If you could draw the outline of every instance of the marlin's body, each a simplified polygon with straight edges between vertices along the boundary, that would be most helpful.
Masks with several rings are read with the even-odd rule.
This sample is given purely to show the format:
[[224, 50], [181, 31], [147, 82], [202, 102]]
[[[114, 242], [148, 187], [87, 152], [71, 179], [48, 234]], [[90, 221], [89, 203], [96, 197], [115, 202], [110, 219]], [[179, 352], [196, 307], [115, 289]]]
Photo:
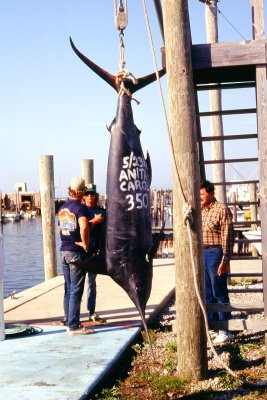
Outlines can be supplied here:
[[148, 258], [149, 251], [152, 246], [152, 241], [149, 193], [151, 178], [151, 169], [149, 155], [145, 160], [140, 141], [140, 132], [134, 124], [130, 98], [123, 92], [118, 99], [117, 115], [110, 127], [111, 138], [108, 164], [107, 181], [106, 261], [108, 274], [125, 290], [138, 308], [144, 309], [150, 294], [152, 278], [152, 261]]
[[[149, 156], [145, 160], [140, 141], [140, 132], [134, 124], [130, 94], [156, 80], [156, 74], [151, 74], [134, 82], [128, 78], [124, 79], [124, 85], [126, 92], [119, 93], [116, 117], [109, 128], [111, 135], [107, 173], [106, 193], [107, 199], [105, 250], [103, 254], [87, 258], [80, 266], [85, 268], [89, 271], [108, 275], [123, 288], [139, 310], [143, 323], [149, 339], [145, 318], [145, 307], [151, 292], [152, 278], [152, 240], [150, 206], [150, 196], [151, 168]], [[116, 77], [99, 67], [77, 50], [70, 38], [72, 48], [81, 60], [91, 69], [119, 92], [118, 83]], [[164, 74], [166, 70], [160, 70], [159, 77]]]

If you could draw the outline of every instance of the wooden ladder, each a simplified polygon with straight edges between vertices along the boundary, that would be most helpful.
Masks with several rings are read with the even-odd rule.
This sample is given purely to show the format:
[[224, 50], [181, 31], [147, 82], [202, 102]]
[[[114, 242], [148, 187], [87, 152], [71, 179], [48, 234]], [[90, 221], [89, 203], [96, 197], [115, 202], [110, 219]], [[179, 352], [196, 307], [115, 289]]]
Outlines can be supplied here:
[[[225, 321], [215, 321], [211, 323], [211, 328], [218, 329], [225, 329], [241, 331], [247, 329], [267, 330], [267, 197], [267, 103], [266, 70], [267, 61], [266, 52], [267, 42], [264, 37], [263, 14], [263, 0], [253, 0], [253, 25], [256, 30], [255, 40], [237, 43], [218, 43], [192, 46], [192, 63], [197, 109], [198, 111], [198, 97], [201, 91], [219, 90], [223, 92], [230, 89], [236, 90], [254, 88], [256, 108], [238, 108], [204, 112], [197, 112], [199, 160], [201, 178], [205, 180], [207, 166], [217, 163], [229, 164], [238, 163], [256, 163], [259, 170], [259, 179], [251, 179], [236, 181], [227, 180], [223, 182], [212, 182], [216, 185], [224, 185], [224, 187], [235, 184], [259, 186], [259, 199], [255, 198], [246, 202], [233, 199], [228, 204], [233, 210], [235, 217], [237, 207], [254, 207], [253, 220], [247, 221], [235, 221], [235, 231], [245, 230], [252, 226], [261, 228], [261, 240], [241, 238], [236, 238], [235, 247], [239, 247], [252, 243], [261, 242], [262, 255], [246, 254], [235, 254], [233, 260], [259, 260], [262, 267], [260, 272], [249, 271], [237, 273], [229, 273], [229, 279], [238, 278], [262, 278], [263, 289], [253, 289], [245, 287], [241, 289], [230, 288], [229, 293], [238, 293], [259, 292], [263, 293], [263, 301], [256, 303], [221, 305], [210, 305], [206, 308], [215, 311], [237, 311], [249, 313], [264, 312], [264, 319], [254, 319], [248, 318], [232, 319]], [[206, 136], [201, 134], [201, 124], [202, 118], [216, 115], [227, 116], [237, 115], [241, 121], [242, 116], [252, 114], [256, 115], [257, 132], [250, 133], [234, 134], [226, 132], [223, 136]], [[212, 141], [221, 141], [225, 144], [240, 142], [238, 158], [226, 158], [222, 160], [207, 160], [205, 144]], [[257, 143], [256, 154], [249, 158], [244, 156], [244, 151], [253, 141]], [[260, 218], [256, 217], [260, 208]]]

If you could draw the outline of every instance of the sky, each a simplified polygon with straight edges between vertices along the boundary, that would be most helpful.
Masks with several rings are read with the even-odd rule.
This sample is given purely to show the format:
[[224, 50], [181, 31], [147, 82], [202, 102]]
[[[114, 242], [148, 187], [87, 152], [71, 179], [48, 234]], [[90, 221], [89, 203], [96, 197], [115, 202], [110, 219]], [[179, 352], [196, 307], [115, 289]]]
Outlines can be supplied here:
[[[26, 182], [29, 191], [39, 191], [39, 157], [52, 154], [54, 162], [55, 197], [66, 196], [71, 179], [82, 174], [81, 159], [94, 159], [94, 180], [100, 193], [105, 195], [106, 174], [110, 135], [106, 128], [115, 117], [117, 104], [117, 93], [90, 70], [75, 54], [69, 44], [70, 35], [79, 50], [103, 68], [115, 75], [119, 69], [119, 34], [114, 25], [114, 15], [113, 0], [94, 1], [90, 0], [1, 0], [0, 31], [1, 40], [0, 87], [0, 121], [1, 143], [0, 168], [0, 192], [15, 192], [15, 183]], [[167, 189], [172, 187], [171, 152], [157, 82], [135, 93], [140, 104], [132, 103], [135, 123], [141, 131], [141, 141], [144, 153], [149, 152], [152, 164], [152, 188]], [[155, 71], [145, 20], [142, 0], [128, 0], [128, 25], [124, 32], [126, 69], [138, 78]], [[220, 12], [218, 17], [219, 41], [239, 41], [252, 39], [250, 0], [221, 0], [218, 4]], [[191, 25], [192, 43], [206, 43], [205, 5], [198, 0], [188, 0]], [[228, 108], [255, 107], [254, 94], [249, 90], [236, 92], [228, 91], [223, 97], [223, 107]], [[247, 119], [228, 117], [224, 119], [224, 131], [230, 133], [255, 133], [255, 116], [249, 115]], [[146, 2], [158, 66], [161, 66], [160, 48], [163, 43], [154, 7], [153, 0]], [[251, 165], [239, 171], [237, 166], [230, 167], [232, 179], [240, 179], [240, 175], [248, 178], [255, 171]], [[202, 93], [199, 98], [200, 111], [208, 111], [208, 93]], [[231, 144], [225, 157], [233, 158], [239, 149]], [[253, 157], [256, 150], [256, 142], [247, 147], [248, 157]], [[209, 133], [209, 121], [206, 117], [202, 122], [203, 133]], [[161, 79], [166, 105], [167, 101], [166, 76]]]

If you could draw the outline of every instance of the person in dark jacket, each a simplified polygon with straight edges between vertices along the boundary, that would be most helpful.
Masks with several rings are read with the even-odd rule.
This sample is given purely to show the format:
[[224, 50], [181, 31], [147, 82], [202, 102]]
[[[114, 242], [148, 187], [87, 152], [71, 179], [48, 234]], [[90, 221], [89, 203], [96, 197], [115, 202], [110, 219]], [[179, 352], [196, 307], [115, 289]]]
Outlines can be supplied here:
[[[105, 209], [99, 206], [99, 195], [96, 191], [94, 185], [88, 184], [84, 194], [83, 202], [88, 208], [90, 218], [89, 216], [90, 235], [88, 256], [92, 256], [100, 253], [101, 250], [104, 249], [104, 233], [105, 213]], [[102, 318], [95, 312], [96, 304], [96, 296], [97, 292], [96, 287], [96, 274], [88, 271], [88, 280], [87, 303], [87, 308], [89, 316], [89, 321], [100, 323], [104, 323], [107, 321]]]
[[61, 240], [60, 252], [62, 267], [64, 278], [64, 308], [65, 320], [64, 324], [68, 327], [69, 335], [86, 335], [95, 332], [89, 329], [85, 329], [80, 322], [80, 306], [83, 293], [86, 273], [82, 270], [73, 265], [73, 262], [81, 260], [85, 257], [89, 247], [89, 213], [87, 207], [82, 202], [85, 186], [85, 182], [82, 178], [76, 177], [72, 179], [69, 189], [70, 199], [60, 207], [58, 214], [58, 223]]

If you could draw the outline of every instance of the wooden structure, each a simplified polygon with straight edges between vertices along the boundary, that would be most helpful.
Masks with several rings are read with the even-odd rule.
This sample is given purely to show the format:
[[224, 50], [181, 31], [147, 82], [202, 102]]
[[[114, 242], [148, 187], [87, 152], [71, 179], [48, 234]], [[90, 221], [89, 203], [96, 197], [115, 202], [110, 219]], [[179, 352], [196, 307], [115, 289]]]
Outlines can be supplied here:
[[[243, 109], [239, 108], [198, 113], [198, 118], [214, 115], [238, 115], [240, 119], [246, 114], [255, 114], [257, 123], [257, 132], [253, 133], [233, 134], [227, 134], [219, 137], [202, 135], [199, 128], [199, 141], [200, 147], [206, 142], [214, 140], [233, 141], [241, 143], [239, 157], [233, 159], [209, 160], [204, 160], [204, 151], [200, 152], [200, 165], [205, 166], [216, 163], [245, 163], [254, 162], [258, 163], [260, 173], [259, 179], [236, 181], [235, 184], [258, 185], [260, 194], [260, 218], [253, 221], [241, 222], [234, 222], [237, 229], [238, 225], [261, 226], [262, 238], [262, 268], [264, 303], [258, 304], [236, 305], [224, 306], [224, 309], [246, 311], [264, 310], [265, 317], [267, 313], [267, 302], [266, 245], [266, 220], [267, 216], [266, 201], [267, 191], [266, 160], [265, 156], [267, 149], [267, 112], [266, 65], [267, 61], [266, 54], [266, 46], [267, 42], [264, 37], [263, 12], [263, 0], [252, 0], [252, 6], [253, 28], [254, 40], [238, 43], [216, 43], [204, 45], [192, 45], [192, 61], [194, 73], [195, 92], [217, 89], [225, 90], [232, 89], [255, 88], [255, 108]], [[238, 330], [258, 328], [267, 329], [267, 320], [259, 321], [251, 319], [242, 320], [234, 320], [223, 322], [217, 322], [215, 328], [224, 324], [231, 330]], [[251, 144], [253, 140], [258, 142], [258, 153], [253, 157], [247, 158], [242, 155], [242, 150]], [[254, 207], [259, 205], [254, 197], [254, 201], [242, 202], [238, 201], [230, 203], [234, 208], [238, 205]], [[236, 242], [240, 244], [252, 241], [237, 238]], [[247, 271], [239, 275], [253, 277], [253, 273]], [[232, 185], [231, 181], [216, 184]], [[256, 258], [253, 254], [245, 257], [251, 259]], [[205, 176], [205, 169], [201, 168], [203, 179]], [[233, 257], [245, 259], [244, 255], [238, 256]], [[257, 213], [250, 214], [257, 218]], [[250, 291], [244, 287], [243, 292]], [[231, 289], [232, 293], [238, 289]]]
[[[246, 181], [234, 182], [238, 184], [249, 184], [259, 188], [259, 203], [255, 197], [246, 202], [237, 203], [242, 206], [248, 206], [260, 209], [260, 218], [257, 217], [257, 212], [252, 212], [254, 221], [247, 222], [247, 225], [261, 226], [262, 240], [262, 256], [263, 302], [259, 304], [253, 304], [239, 305], [235, 304], [225, 305], [213, 305], [213, 310], [231, 311], [235, 310], [251, 312], [264, 310], [265, 320], [244, 319], [213, 322], [212, 328], [226, 328], [230, 330], [259, 329], [267, 330], [267, 264], [267, 220], [267, 165], [266, 161], [267, 147], [267, 107], [266, 66], [267, 62], [266, 49], [267, 42], [265, 38], [264, 27], [264, 0], [251, 0], [253, 40], [240, 42], [203, 44], [191, 46], [191, 53], [194, 89], [197, 107], [197, 121], [200, 177], [205, 180], [207, 166], [216, 163], [230, 164], [235, 163], [258, 163], [259, 179], [251, 179]], [[202, 91], [219, 90], [223, 91], [233, 89], [238, 91], [245, 88], [254, 88], [255, 103], [257, 107], [241, 109], [239, 103], [235, 109], [225, 109], [203, 112], [198, 112], [198, 93]], [[201, 118], [216, 115], [224, 116], [237, 114], [239, 118], [249, 114], [254, 114], [257, 122], [257, 131], [252, 133], [233, 134], [228, 132], [222, 136], [207, 136], [201, 132]], [[220, 160], [206, 160], [203, 143], [213, 141], [224, 141], [240, 142], [239, 153], [236, 158], [224, 158]], [[242, 151], [245, 147], [244, 140], [249, 145], [252, 141], [256, 141], [258, 149], [257, 154], [253, 157], [245, 157]], [[226, 178], [226, 182], [213, 182], [217, 185], [229, 186], [233, 183]], [[163, 48], [163, 65], [168, 67]], [[248, 271], [239, 276], [254, 276]], [[238, 204], [234, 201], [231, 205], [235, 208]], [[243, 243], [244, 239], [238, 239], [237, 243]], [[250, 255], [246, 258], [252, 259], [256, 256]], [[244, 288], [243, 292], [250, 291]]]
[[[199, 175], [197, 135], [197, 121], [191, 57], [191, 42], [190, 27], [187, 1], [181, 0], [164, 0], [163, 5], [164, 35], [165, 41], [168, 97], [170, 120], [170, 132], [169, 137], [173, 155], [173, 205], [175, 264], [176, 310], [177, 353], [179, 357], [176, 369], [180, 377], [184, 379], [203, 379], [207, 373], [207, 363], [206, 338], [204, 320], [198, 297], [191, 294], [198, 292], [200, 298], [204, 299], [205, 294], [204, 287], [204, 262], [201, 235], [201, 214], [199, 196], [200, 179]], [[193, 223], [190, 230], [189, 218], [185, 218], [185, 210], [192, 208], [194, 212]], [[188, 267], [192, 252], [198, 261], [195, 269]]]

